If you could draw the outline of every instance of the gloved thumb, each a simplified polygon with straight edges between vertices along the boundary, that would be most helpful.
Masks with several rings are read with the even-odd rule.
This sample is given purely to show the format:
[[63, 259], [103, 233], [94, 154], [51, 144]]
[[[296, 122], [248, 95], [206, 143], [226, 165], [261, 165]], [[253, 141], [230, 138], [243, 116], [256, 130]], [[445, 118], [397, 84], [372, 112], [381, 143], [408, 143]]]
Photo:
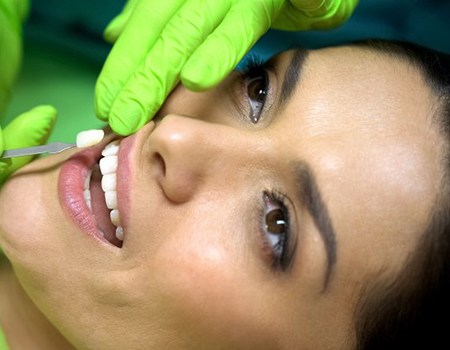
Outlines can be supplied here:
[[[6, 170], [11, 164], [11, 160], [9, 159], [0, 159], [0, 174], [2, 174], [7, 171]], [[4, 150], [3, 143], [4, 145], [2, 131], [0, 127], [0, 151]]]
[[[54, 107], [47, 105], [40, 105], [22, 114], [14, 119], [10, 123], [3, 131], [3, 140], [2, 140], [4, 149], [11, 149], [25, 147], [30, 147], [45, 144], [53, 129], [56, 120], [57, 112]], [[0, 171], [0, 184], [13, 172], [27, 163], [34, 157], [29, 157], [19, 157], [11, 159], [7, 161], [4, 160], [0, 161], [0, 168], [3, 168], [3, 172]]]
[[7, 127], [3, 130], [4, 143], [4, 147], [8, 149], [23, 147], [28, 147], [40, 145], [46, 142], [54, 126], [56, 120], [57, 112], [53, 106], [47, 105], [40, 105], [20, 115], [11, 121]]
[[306, 14], [306, 15], [310, 14], [314, 14], [315, 16], [319, 15], [321, 15], [316, 12], [320, 11], [323, 13], [327, 12], [327, 11], [333, 2], [340, 2], [340, 0], [290, 0], [291, 4], [297, 9], [300, 10]]

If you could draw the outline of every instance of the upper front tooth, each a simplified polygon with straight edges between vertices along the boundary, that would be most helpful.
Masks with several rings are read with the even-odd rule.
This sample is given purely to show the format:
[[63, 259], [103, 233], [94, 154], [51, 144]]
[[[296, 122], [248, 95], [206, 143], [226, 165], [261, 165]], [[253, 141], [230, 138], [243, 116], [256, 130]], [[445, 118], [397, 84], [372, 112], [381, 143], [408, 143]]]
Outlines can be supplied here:
[[119, 151], [119, 140], [115, 140], [107, 145], [102, 152], [102, 155], [105, 156], [110, 156], [117, 155]]
[[118, 158], [117, 156], [108, 156], [103, 158], [102, 158], [99, 163], [101, 174], [105, 175], [117, 172]]
[[115, 191], [106, 191], [105, 193], [105, 197], [106, 205], [108, 209], [116, 209], [118, 208], [117, 201], [117, 192]]
[[104, 135], [104, 131], [102, 130], [96, 130], [95, 129], [91, 130], [83, 131], [77, 134], [76, 139], [76, 143], [77, 147], [82, 148], [92, 146], [97, 144], [103, 139]]
[[118, 209], [113, 209], [112, 211], [111, 209], [110, 216], [111, 221], [116, 227], [119, 226], [120, 226], [120, 215]]
[[110, 174], [104, 175], [101, 181], [101, 186], [104, 192], [109, 191], [116, 191], [117, 184], [116, 175], [117, 174], [114, 173]]
[[123, 228], [120, 226], [119, 225], [116, 229], [116, 238], [121, 241], [123, 241], [124, 235]]

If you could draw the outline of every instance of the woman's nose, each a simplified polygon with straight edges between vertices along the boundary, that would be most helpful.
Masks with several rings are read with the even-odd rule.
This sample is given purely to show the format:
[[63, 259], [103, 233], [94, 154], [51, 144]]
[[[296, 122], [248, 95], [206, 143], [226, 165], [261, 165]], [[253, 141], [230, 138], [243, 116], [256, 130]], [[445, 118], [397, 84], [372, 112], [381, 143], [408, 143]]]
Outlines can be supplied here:
[[188, 201], [203, 187], [214, 183], [219, 186], [225, 186], [225, 178], [233, 175], [244, 163], [248, 165], [252, 157], [245, 151], [246, 147], [251, 148], [249, 139], [243, 135], [243, 131], [224, 125], [212, 123], [202, 120], [176, 115], [167, 115], [162, 119], [149, 137], [148, 141], [151, 146], [152, 158], [158, 161], [163, 169], [161, 177], [158, 181], [164, 193], [172, 202], [181, 203]]

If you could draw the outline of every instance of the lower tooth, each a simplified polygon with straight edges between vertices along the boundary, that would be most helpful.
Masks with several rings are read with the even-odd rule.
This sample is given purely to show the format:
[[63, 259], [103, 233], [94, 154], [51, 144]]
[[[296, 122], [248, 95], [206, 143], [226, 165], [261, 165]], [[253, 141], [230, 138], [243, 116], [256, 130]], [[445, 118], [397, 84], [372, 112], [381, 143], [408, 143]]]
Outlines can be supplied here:
[[89, 190], [91, 177], [92, 175], [92, 169], [90, 169], [87, 174], [85, 179], [84, 186], [84, 190]]
[[89, 209], [92, 211], [91, 200], [91, 194], [89, 189], [85, 190], [84, 191], [84, 195], [85, 201]]
[[123, 241], [123, 228], [120, 226], [119, 225], [116, 229], [116, 238], [121, 241]]

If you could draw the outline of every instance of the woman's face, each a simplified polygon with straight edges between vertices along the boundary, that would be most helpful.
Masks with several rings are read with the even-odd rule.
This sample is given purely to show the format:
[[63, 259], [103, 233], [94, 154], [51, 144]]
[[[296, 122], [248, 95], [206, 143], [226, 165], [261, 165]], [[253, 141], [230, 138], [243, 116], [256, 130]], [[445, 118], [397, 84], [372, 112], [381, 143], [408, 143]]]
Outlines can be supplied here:
[[[246, 78], [234, 72], [224, 83], [206, 93], [192, 93], [179, 86], [168, 99], [155, 121], [121, 143], [117, 176], [117, 198], [124, 237], [121, 249], [91, 231], [87, 205], [80, 202], [87, 165], [100, 151], [75, 156], [70, 166], [60, 167], [76, 150], [36, 161], [15, 175], [0, 193], [0, 243], [14, 267], [19, 280], [34, 302], [67, 339], [80, 348], [110, 349], [125, 348], [261, 349], [316, 349], [334, 347], [353, 342], [353, 312], [361, 291], [394, 278], [424, 229], [439, 186], [439, 143], [430, 118], [435, 101], [416, 69], [399, 60], [358, 48], [340, 47], [309, 52], [293, 51], [276, 56], [267, 68], [270, 87], [266, 87], [263, 70], [252, 66]], [[95, 174], [90, 182], [96, 225], [109, 232], [102, 195]]]

